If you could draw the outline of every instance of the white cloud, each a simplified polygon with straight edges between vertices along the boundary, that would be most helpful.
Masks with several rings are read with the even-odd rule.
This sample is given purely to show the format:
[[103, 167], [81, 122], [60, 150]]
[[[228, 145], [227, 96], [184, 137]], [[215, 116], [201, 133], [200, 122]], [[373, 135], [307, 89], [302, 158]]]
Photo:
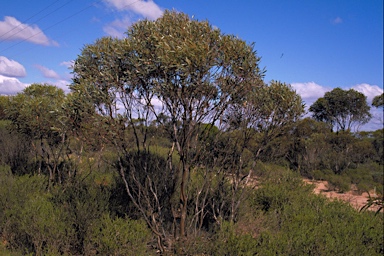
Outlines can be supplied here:
[[149, 19], [153, 20], [158, 18], [163, 15], [163, 10], [152, 0], [119, 0], [104, 0], [104, 2], [111, 6], [119, 11], [130, 11]]
[[45, 78], [49, 78], [60, 79], [60, 76], [53, 70], [52, 70], [40, 65], [35, 65], [36, 68], [42, 73]]
[[38, 26], [34, 25], [24, 24], [17, 20], [16, 18], [8, 16], [4, 16], [4, 21], [0, 21], [0, 40], [6, 41], [19, 40], [23, 40], [42, 45], [51, 45], [58, 46], [58, 43], [48, 38]]
[[13, 60], [7, 58], [3, 56], [0, 56], [0, 75], [4, 75], [10, 77], [25, 77], [26, 75], [26, 71], [23, 65]]
[[64, 66], [70, 69], [72, 69], [74, 65], [75, 61], [73, 60], [69, 60], [71, 61], [64, 61], [60, 63], [60, 66]]
[[69, 86], [70, 82], [66, 80], [58, 79], [60, 80], [58, 80], [51, 82], [47, 82], [50, 84], [54, 85], [59, 88], [65, 90], [63, 91], [67, 93], [70, 92]]
[[130, 16], [135, 15], [150, 19], [150, 20], [154, 20], [162, 16], [163, 11], [154, 1], [150, 0], [144, 1], [146, 0], [104, 0], [105, 3], [110, 6], [114, 9], [121, 12], [125, 12], [130, 14], [121, 19], [117, 19], [114, 21], [108, 24], [103, 27], [104, 32], [113, 37], [122, 38], [124, 37], [124, 33], [126, 32], [128, 27], [132, 25], [132, 20]]
[[367, 100], [369, 105], [371, 104], [374, 97], [383, 93], [383, 89], [376, 85], [371, 85], [364, 83], [363, 84], [359, 84], [351, 87], [353, 89], [362, 93], [366, 96], [367, 96]]
[[16, 78], [0, 75], [0, 95], [13, 95], [18, 93], [25, 89], [30, 84], [25, 84], [21, 82]]
[[122, 20], [116, 20], [108, 24], [103, 28], [104, 32], [113, 37], [122, 38], [124, 37], [124, 32], [126, 32], [128, 27], [132, 24], [131, 20], [128, 18], [126, 17]]
[[293, 89], [295, 89], [297, 93], [301, 96], [304, 101], [315, 101], [318, 97], [323, 97], [326, 92], [331, 90], [331, 88], [319, 85], [314, 82], [308, 82], [304, 83], [292, 83], [291, 85]]

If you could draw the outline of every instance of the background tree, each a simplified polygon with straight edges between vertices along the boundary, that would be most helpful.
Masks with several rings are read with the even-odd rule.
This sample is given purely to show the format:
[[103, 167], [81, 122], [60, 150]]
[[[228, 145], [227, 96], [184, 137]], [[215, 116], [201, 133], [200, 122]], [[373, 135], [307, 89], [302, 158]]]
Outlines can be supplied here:
[[62, 182], [63, 176], [59, 169], [59, 165], [66, 153], [67, 146], [65, 125], [61, 121], [62, 113], [62, 109], [61, 105], [64, 101], [65, 97], [64, 91], [54, 86], [45, 84], [32, 84], [26, 88], [20, 93], [10, 98], [9, 107], [6, 109], [7, 117], [11, 121], [14, 130], [30, 139], [31, 139], [38, 166], [38, 174], [46, 167], [49, 173], [49, 179], [51, 183], [55, 181]]
[[379, 107], [383, 107], [384, 105], [384, 93], [383, 93], [380, 95], [375, 96], [372, 102], [372, 106], [374, 106], [378, 108]]
[[225, 121], [227, 129], [240, 129], [252, 134], [247, 135], [247, 140], [254, 139], [256, 144], [253, 149], [254, 155], [254, 159], [258, 158], [260, 154], [273, 139], [282, 135], [287, 131], [283, 128], [288, 128], [291, 124], [299, 120], [304, 112], [304, 105], [300, 96], [292, 89], [290, 85], [277, 81], [273, 81], [269, 84], [249, 92], [242, 104], [232, 104], [226, 113]]
[[[214, 209], [212, 215], [217, 222], [225, 221], [236, 222], [238, 210], [246, 195], [246, 186], [251, 181], [252, 173], [255, 169], [256, 161], [260, 160], [260, 155], [274, 140], [287, 132], [289, 126], [300, 118], [304, 111], [304, 106], [300, 96], [287, 84], [276, 81], [272, 81], [269, 85], [265, 85], [253, 88], [244, 98], [244, 101], [239, 102], [235, 102], [226, 109], [219, 123], [219, 128], [215, 134], [201, 145], [198, 150], [205, 153], [198, 159], [209, 165], [213, 162], [216, 164], [210, 168], [215, 168], [217, 173], [223, 174], [221, 182], [221, 188], [216, 189], [220, 195], [221, 200], [218, 203], [217, 198], [213, 197], [210, 206]], [[229, 178], [231, 183], [228, 185], [230, 193], [227, 193], [223, 188]]]
[[9, 103], [9, 98], [8, 96], [4, 96], [0, 95], [0, 120], [6, 119], [6, 115], [5, 110], [7, 106]]
[[[311, 177], [313, 171], [319, 169], [323, 157], [322, 156], [328, 148], [326, 141], [330, 133], [330, 128], [326, 123], [317, 121], [311, 118], [305, 118], [293, 124], [288, 131], [282, 138], [283, 141], [288, 144], [286, 153], [284, 157], [289, 163], [290, 168], [297, 170], [304, 176]], [[278, 146], [278, 150], [282, 150]]]
[[369, 104], [368, 106], [365, 95], [352, 89], [348, 90], [344, 90], [340, 88], [336, 88], [331, 91], [326, 93], [323, 98], [319, 98], [315, 103], [310, 106], [309, 111], [313, 113], [312, 115], [316, 120], [325, 122], [331, 124], [334, 129], [344, 131], [349, 130], [353, 127], [359, 128], [358, 127], [368, 122], [371, 117]]

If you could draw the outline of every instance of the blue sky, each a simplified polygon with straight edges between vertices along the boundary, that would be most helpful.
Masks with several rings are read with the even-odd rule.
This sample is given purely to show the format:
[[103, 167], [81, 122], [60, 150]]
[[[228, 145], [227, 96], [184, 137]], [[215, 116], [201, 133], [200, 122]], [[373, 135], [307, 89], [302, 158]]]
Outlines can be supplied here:
[[[67, 86], [71, 81], [70, 65], [80, 52], [84, 45], [93, 43], [98, 38], [105, 36], [122, 37], [128, 26], [140, 19], [157, 19], [167, 9], [183, 12], [199, 20], [206, 20], [226, 34], [233, 34], [250, 43], [254, 43], [258, 55], [262, 57], [261, 66], [267, 69], [265, 81], [278, 80], [291, 84], [303, 98], [308, 106], [332, 88], [339, 87], [346, 89], [352, 88], [364, 93], [370, 104], [373, 97], [383, 92], [383, 0], [242, 0], [236, 1], [218, 0], [158, 0], [154, 1], [134, 0], [38, 0], [31, 1], [19, 0], [1, 0], [0, 7], [0, 94], [16, 94], [31, 83], [52, 83], [68, 91]], [[372, 130], [383, 127], [383, 110], [372, 109], [374, 117], [370, 123], [361, 129]]]

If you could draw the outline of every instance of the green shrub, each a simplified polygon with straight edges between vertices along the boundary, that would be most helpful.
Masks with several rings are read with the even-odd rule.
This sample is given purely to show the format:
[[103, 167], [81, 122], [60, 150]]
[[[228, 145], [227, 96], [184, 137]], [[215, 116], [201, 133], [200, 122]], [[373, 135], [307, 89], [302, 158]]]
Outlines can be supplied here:
[[340, 175], [334, 174], [336, 175], [332, 175], [328, 176], [327, 181], [328, 181], [328, 185], [327, 185], [329, 190], [335, 190], [341, 193], [343, 193], [349, 191], [351, 188], [351, 182], [349, 177], [345, 175]]
[[65, 217], [59, 208], [54, 205], [51, 201], [51, 194], [46, 190], [47, 186], [47, 179], [43, 176], [15, 176], [9, 173], [9, 169], [5, 168], [1, 168], [0, 173], [0, 210], [0, 231], [2, 239], [6, 240], [7, 247], [13, 251], [21, 251], [25, 254], [32, 253], [36, 255], [54, 255], [68, 253], [73, 235], [72, 227], [65, 222]]
[[64, 213], [62, 213], [60, 208], [56, 207], [49, 199], [49, 194], [45, 194], [41, 195], [35, 194], [35, 197], [30, 199], [23, 208], [20, 215], [21, 230], [29, 237], [33, 245], [33, 251], [38, 255], [61, 255], [64, 253], [70, 253], [71, 243], [74, 239], [74, 231], [71, 226], [66, 223]]
[[281, 183], [271, 180], [267, 180], [261, 184], [260, 189], [256, 190], [252, 202], [255, 209], [263, 209], [261, 231], [257, 238], [257, 249], [255, 254], [260, 255], [380, 255], [384, 252], [383, 241], [383, 219], [373, 213], [360, 213], [346, 203], [337, 201], [330, 201], [324, 197], [306, 190], [306, 186], [299, 186], [291, 179], [280, 179]]
[[325, 169], [321, 170], [314, 170], [313, 173], [313, 178], [316, 180], [325, 180], [331, 175], [333, 175], [333, 171], [328, 169]]
[[104, 255], [148, 255], [148, 250], [147, 245], [150, 241], [151, 233], [144, 221], [119, 218], [112, 218], [106, 214], [92, 224], [87, 233], [85, 254], [90, 255], [97, 255], [95, 254]]
[[257, 246], [258, 241], [248, 234], [240, 234], [236, 232], [235, 228], [233, 223], [227, 222], [223, 222], [220, 229], [216, 233], [212, 247], [213, 247], [210, 255], [228, 255], [226, 256], [254, 255], [257, 251]]
[[254, 192], [253, 201], [254, 206], [264, 211], [268, 211], [281, 210], [285, 205], [290, 204], [291, 201], [296, 198], [302, 201], [302, 197], [312, 193], [313, 186], [305, 184], [302, 180], [301, 176], [289, 170], [280, 167], [280, 168], [275, 170], [275, 172], [272, 171], [264, 174], [264, 180], [261, 185], [261, 187]]
[[56, 208], [60, 209], [63, 215], [63, 218], [68, 226], [74, 228], [75, 232], [75, 236], [71, 243], [71, 253], [76, 254], [84, 254], [84, 243], [89, 227], [96, 221], [100, 219], [102, 215], [108, 212], [108, 201], [110, 196], [109, 187], [100, 186], [94, 183], [93, 179], [88, 179], [77, 177], [80, 179], [75, 182], [69, 183], [64, 186], [57, 186], [52, 193], [53, 194], [51, 201], [55, 206]]

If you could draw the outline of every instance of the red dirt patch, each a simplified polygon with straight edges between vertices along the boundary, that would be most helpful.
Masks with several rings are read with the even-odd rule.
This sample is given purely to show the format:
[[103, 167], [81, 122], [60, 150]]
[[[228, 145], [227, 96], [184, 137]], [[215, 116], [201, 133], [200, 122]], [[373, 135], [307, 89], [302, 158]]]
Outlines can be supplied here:
[[[331, 199], [336, 199], [344, 201], [350, 203], [355, 209], [360, 210], [363, 206], [367, 204], [369, 197], [368, 193], [364, 192], [366, 193], [359, 194], [356, 189], [352, 189], [352, 190], [345, 193], [341, 193], [334, 191], [332, 191], [328, 190], [328, 182], [326, 181], [315, 181], [307, 179], [304, 179], [304, 182], [315, 185], [314, 192], [316, 194], [321, 194]], [[377, 206], [372, 206], [367, 210], [376, 211], [380, 208]], [[372, 191], [371, 196], [376, 196]]]

